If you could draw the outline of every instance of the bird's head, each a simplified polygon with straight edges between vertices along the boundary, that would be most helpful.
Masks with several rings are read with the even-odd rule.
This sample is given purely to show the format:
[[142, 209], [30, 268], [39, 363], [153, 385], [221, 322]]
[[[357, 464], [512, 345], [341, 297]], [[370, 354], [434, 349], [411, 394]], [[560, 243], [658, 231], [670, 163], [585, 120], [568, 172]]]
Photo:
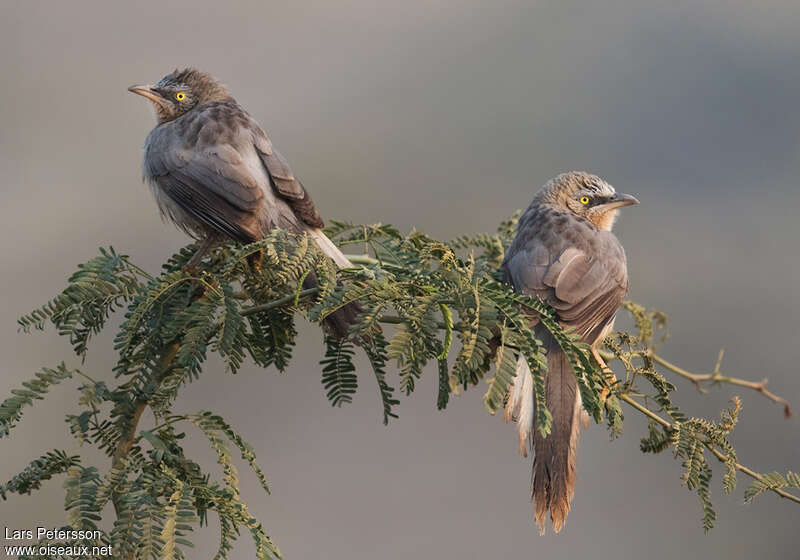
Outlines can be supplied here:
[[552, 205], [566, 210], [591, 222], [600, 229], [611, 230], [617, 215], [617, 211], [623, 207], [639, 204], [638, 200], [630, 195], [616, 192], [612, 186], [598, 176], [583, 172], [573, 171], [561, 174], [548, 181], [537, 195], [538, 202]]
[[215, 101], [221, 101], [233, 99], [223, 84], [209, 74], [192, 68], [177, 70], [165, 76], [155, 84], [133, 85], [128, 90], [149, 99], [153, 104], [159, 124], [174, 120], [199, 105]]

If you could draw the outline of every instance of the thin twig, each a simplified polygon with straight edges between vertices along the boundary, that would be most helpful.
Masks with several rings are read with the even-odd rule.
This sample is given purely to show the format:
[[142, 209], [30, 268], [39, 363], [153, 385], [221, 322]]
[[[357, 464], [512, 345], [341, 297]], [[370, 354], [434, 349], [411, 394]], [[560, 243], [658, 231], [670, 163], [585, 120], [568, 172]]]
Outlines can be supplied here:
[[700, 390], [702, 390], [702, 383], [707, 382], [714, 384], [725, 383], [750, 389], [760, 393], [773, 402], [778, 404], [782, 404], [784, 408], [784, 414], [786, 418], [792, 417], [792, 411], [788, 401], [766, 389], [767, 379], [757, 382], [722, 375], [719, 369], [723, 354], [723, 350], [720, 350], [719, 357], [713, 372], [705, 374], [698, 374], [689, 372], [666, 360], [655, 353], [651, 353], [651, 356], [655, 362], [667, 369], [689, 380]]
[[[295, 294], [288, 295], [273, 301], [243, 309], [241, 315], [246, 316], [266, 311], [280, 307], [288, 303], [316, 294], [318, 291], [318, 287], [314, 287], [302, 290]], [[380, 264], [377, 260], [372, 258], [367, 255], [344, 255], [354, 264], [371, 264], [369, 265]], [[244, 299], [245, 294], [235, 294], [236, 299]]]
[[127, 266], [133, 269], [138, 273], [143, 276], [148, 280], [154, 280], [154, 277], [149, 274], [148, 272], [136, 265], [130, 262], [128, 258], [125, 258], [124, 260]]
[[[402, 324], [408, 321], [400, 316], [390, 315], [382, 315], [378, 321], [385, 324]], [[445, 323], [441, 321], [437, 321], [437, 328], [445, 330], [447, 327]]]
[[[674, 430], [673, 424], [660, 416], [634, 399], [629, 394], [618, 394], [618, 398], [660, 424], [668, 430]], [[764, 482], [763, 475], [737, 462], [735, 468], [739, 471], [756, 480]], [[781, 497], [795, 502], [800, 504], [800, 497], [785, 491], [779, 488], [768, 488], [773, 492]], [[725, 455], [721, 452], [710, 442], [703, 442], [705, 447], [721, 462], [725, 463]]]
[[[788, 401], [766, 389], [767, 379], [757, 382], [724, 375], [719, 371], [723, 354], [721, 349], [714, 370], [710, 373], [694, 373], [680, 367], [668, 361], [649, 349], [642, 352], [634, 352], [631, 356], [651, 357], [655, 362], [666, 369], [692, 382], [700, 393], [708, 392], [703, 384], [728, 384], [753, 390], [761, 394], [772, 402], [783, 405], [785, 418], [790, 418], [793, 413]], [[616, 357], [612, 352], [601, 352], [602, 358], [610, 360]]]
[[75, 373], [83, 377], [92, 383], [96, 385], [98, 382], [90, 376], [86, 374], [79, 370], [74, 370], [74, 374]]
[[318, 293], [318, 287], [302, 290], [298, 293], [293, 293], [267, 303], [246, 308], [241, 311], [241, 316], [246, 316], [275, 309], [289, 303], [293, 303], [297, 299], [301, 299], [314, 294]]
[[624, 401], [634, 408], [657, 422], [667, 429], [672, 430], [673, 426], [670, 422], [664, 419], [643, 405], [638, 402], [629, 395], [624, 393], [623, 393], [618, 396], [619, 399]]
[[[177, 415], [179, 416], [174, 416], [150, 429], [149, 431], [154, 433], [177, 422], [181, 421], [186, 420], [186, 415]], [[142, 436], [138, 436], [135, 440], [137, 443], [141, 438]]]

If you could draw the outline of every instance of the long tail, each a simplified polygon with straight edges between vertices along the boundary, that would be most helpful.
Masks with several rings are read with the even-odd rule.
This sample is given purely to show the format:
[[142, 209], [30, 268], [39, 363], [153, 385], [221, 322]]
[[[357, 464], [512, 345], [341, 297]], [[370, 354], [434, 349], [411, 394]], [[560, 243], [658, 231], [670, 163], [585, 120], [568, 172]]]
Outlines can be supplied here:
[[578, 436], [582, 408], [576, 380], [568, 360], [554, 339], [547, 332], [536, 332], [547, 348], [548, 368], [546, 387], [547, 406], [553, 417], [551, 432], [545, 439], [534, 427], [535, 405], [532, 376], [524, 357], [520, 356], [517, 367], [517, 374], [506, 408], [506, 422], [515, 416], [518, 422], [520, 452], [527, 456], [527, 443], [531, 442], [534, 453], [531, 494], [534, 505], [534, 515], [540, 534], [544, 534], [547, 512], [549, 511], [554, 531], [559, 532], [564, 526], [574, 492]]
[[[347, 336], [349, 327], [355, 320], [356, 316], [364, 310], [358, 302], [352, 302], [327, 316], [323, 323], [333, 337], [343, 338]], [[354, 266], [331, 240], [319, 229], [309, 229], [308, 234], [328, 257], [332, 259], [339, 268], [348, 268]], [[317, 277], [309, 274], [304, 281], [303, 286], [306, 289], [317, 286]]]

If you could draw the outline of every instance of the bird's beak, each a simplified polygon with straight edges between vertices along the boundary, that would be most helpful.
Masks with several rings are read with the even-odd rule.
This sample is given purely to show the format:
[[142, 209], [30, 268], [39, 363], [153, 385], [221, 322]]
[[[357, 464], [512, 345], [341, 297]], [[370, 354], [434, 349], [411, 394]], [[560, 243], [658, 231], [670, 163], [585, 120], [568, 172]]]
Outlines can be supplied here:
[[140, 85], [133, 85], [128, 88], [128, 91], [144, 97], [159, 105], [164, 105], [168, 102], [155, 90], [155, 86], [146, 84]]
[[608, 199], [609, 200], [602, 205], [609, 209], [616, 209], [628, 206], [637, 205], [640, 203], [638, 199], [631, 195], [626, 194], [622, 193], [616, 193]]

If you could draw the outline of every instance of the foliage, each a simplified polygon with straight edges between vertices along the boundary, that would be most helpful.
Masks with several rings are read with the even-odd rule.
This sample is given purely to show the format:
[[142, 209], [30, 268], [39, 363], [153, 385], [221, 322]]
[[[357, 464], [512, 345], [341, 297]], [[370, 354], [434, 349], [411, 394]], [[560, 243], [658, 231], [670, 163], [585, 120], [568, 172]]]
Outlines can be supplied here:
[[[128, 257], [106, 248], [71, 276], [64, 291], [50, 302], [19, 320], [21, 331], [41, 329], [51, 322], [70, 341], [78, 357], [84, 358], [91, 337], [102, 330], [113, 312], [125, 312], [114, 342], [118, 356], [113, 386], [61, 365], [44, 370], [0, 406], [0, 438], [20, 420], [22, 408], [42, 398], [51, 386], [79, 374], [87, 380], [79, 388], [78, 411], [67, 416], [68, 429], [81, 445], [96, 446], [108, 456], [111, 467], [103, 472], [62, 451], [48, 452], [0, 487], [0, 495], [28, 493], [56, 474], [65, 473], [66, 511], [72, 529], [94, 529], [109, 501], [117, 514], [111, 531], [102, 532], [99, 542], [111, 544], [119, 558], [185, 558], [192, 527], [206, 523], [208, 511], [216, 511], [220, 526], [220, 543], [216, 558], [226, 558], [243, 528], [251, 535], [259, 558], [280, 558], [280, 552], [241, 499], [237, 466], [230, 449], [236, 449], [268, 493], [268, 486], [253, 449], [225, 420], [211, 412], [186, 413], [174, 410], [179, 389], [201, 377], [209, 352], [218, 354], [229, 373], [236, 373], [248, 357], [257, 365], [285, 370], [291, 361], [296, 335], [295, 320], [300, 313], [319, 324], [331, 313], [355, 300], [364, 308], [344, 341], [327, 336], [321, 365], [323, 389], [335, 407], [351, 402], [358, 387], [357, 352], [364, 351], [377, 383], [384, 424], [396, 416], [398, 401], [386, 364], [397, 364], [396, 384], [401, 393], [411, 394], [429, 364], [435, 363], [438, 376], [436, 407], [445, 409], [454, 393], [488, 383], [483, 404], [492, 415], [504, 405], [520, 353], [526, 358], [534, 378], [538, 431], [547, 436], [552, 418], [545, 404], [546, 355], [529, 325], [538, 320], [562, 348], [576, 374], [585, 409], [597, 423], [606, 421], [614, 438], [623, 432], [621, 402], [649, 392], [633, 404], [652, 416], [647, 437], [642, 440], [642, 451], [658, 452], [671, 447], [685, 468], [684, 483], [701, 497], [706, 530], [713, 525], [714, 514], [710, 499], [711, 466], [704, 454], [710, 450], [726, 464], [725, 491], [733, 490], [738, 463], [727, 437], [737, 420], [739, 401], [716, 422], [687, 418], [671, 401], [672, 386], [656, 368], [652, 353], [655, 335], [664, 326], [665, 316], [628, 303], [637, 327], [636, 334], [618, 333], [607, 340], [608, 355], [622, 363], [626, 378], [611, 383], [590, 358], [586, 347], [558, 325], [554, 311], [542, 302], [516, 292], [500, 282], [496, 272], [516, 229], [516, 216], [500, 225], [497, 234], [460, 237], [448, 244], [416, 231], [404, 235], [391, 226], [333, 223], [326, 231], [340, 247], [363, 246], [368, 253], [353, 259], [359, 266], [337, 271], [308, 238], [276, 230], [263, 240], [246, 246], [230, 244], [212, 251], [198, 268], [185, 266], [195, 249], [189, 245], [170, 258], [154, 277], [133, 265]], [[207, 439], [222, 469], [222, 481], [215, 481], [181, 446], [190, 425]], [[748, 500], [767, 490], [797, 486], [797, 474], [767, 475], [747, 491]], [[140, 429], [138, 421], [149, 407], [157, 420], [154, 429]], [[303, 288], [310, 274], [317, 279], [316, 288]]]
[[800, 475], [789, 470], [786, 475], [775, 472], [764, 474], [760, 480], [755, 480], [746, 490], [744, 496], [746, 501], [751, 501], [760, 494], [770, 490], [787, 488], [800, 489]]
[[0, 438], [8, 435], [10, 431], [22, 417], [22, 409], [33, 404], [34, 400], [41, 400], [49, 390], [50, 386], [72, 377], [73, 372], [62, 363], [55, 369], [45, 368], [36, 373], [33, 380], [23, 383], [24, 389], [18, 389], [12, 390], [13, 396], [6, 399], [0, 405]]

